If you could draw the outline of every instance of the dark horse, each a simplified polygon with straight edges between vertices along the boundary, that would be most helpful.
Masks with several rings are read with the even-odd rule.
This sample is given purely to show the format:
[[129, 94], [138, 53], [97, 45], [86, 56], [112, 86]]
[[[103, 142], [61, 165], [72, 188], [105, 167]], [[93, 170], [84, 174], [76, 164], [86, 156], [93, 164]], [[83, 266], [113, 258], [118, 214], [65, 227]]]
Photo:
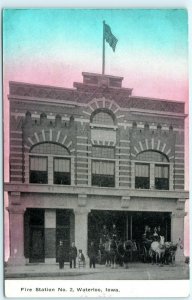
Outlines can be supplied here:
[[115, 240], [114, 239], [110, 239], [108, 240], [104, 243], [105, 255], [105, 265], [107, 266], [111, 266], [111, 268], [115, 268], [116, 267], [117, 257], [117, 244]]

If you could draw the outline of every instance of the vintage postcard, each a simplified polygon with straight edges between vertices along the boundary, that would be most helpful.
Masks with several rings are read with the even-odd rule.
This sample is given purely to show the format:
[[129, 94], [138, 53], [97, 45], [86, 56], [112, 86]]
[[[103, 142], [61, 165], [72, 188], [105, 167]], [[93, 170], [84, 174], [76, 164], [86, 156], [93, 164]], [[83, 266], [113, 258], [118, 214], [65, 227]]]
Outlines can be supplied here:
[[184, 9], [4, 9], [3, 14], [4, 158], [4, 233], [4, 264], [5, 296], [10, 297], [161, 297], [187, 297], [189, 293], [189, 239], [188, 128], [188, 12]]

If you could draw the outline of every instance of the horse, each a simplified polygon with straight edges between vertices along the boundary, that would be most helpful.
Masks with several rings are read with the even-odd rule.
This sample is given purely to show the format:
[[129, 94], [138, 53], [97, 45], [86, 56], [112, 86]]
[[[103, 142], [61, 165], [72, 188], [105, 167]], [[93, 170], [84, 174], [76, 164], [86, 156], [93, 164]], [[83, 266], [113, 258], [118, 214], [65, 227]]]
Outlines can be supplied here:
[[152, 265], [154, 262], [154, 257], [155, 255], [156, 265], [158, 261], [162, 264], [160, 264], [162, 267], [163, 260], [165, 253], [165, 240], [164, 236], [160, 236], [160, 241], [156, 241], [152, 242], [150, 247], [149, 254], [152, 260]]
[[110, 240], [106, 240], [105, 244], [104, 242], [105, 256], [105, 266], [111, 266], [111, 268], [115, 268], [116, 267], [117, 257], [117, 244], [115, 240], [113, 239], [108, 239]]
[[166, 264], [169, 264], [174, 265], [175, 261], [175, 257], [178, 252], [176, 251], [179, 250], [179, 251], [183, 249], [183, 244], [181, 239], [179, 238], [178, 242], [177, 243], [169, 242], [165, 242], [165, 252], [164, 259]]
[[109, 266], [110, 268], [111, 264], [110, 251], [110, 240], [106, 240], [103, 245], [104, 249], [104, 253], [105, 265], [107, 267]]
[[167, 264], [171, 264], [173, 265], [175, 261], [175, 255], [177, 248], [177, 244], [173, 244], [172, 242], [165, 242], [165, 249], [164, 262]]
[[115, 240], [113, 239], [111, 239], [110, 242], [110, 248], [109, 252], [111, 263], [111, 268], [116, 268], [117, 256], [117, 244]]
[[124, 242], [124, 250], [125, 250], [123, 259], [125, 268], [127, 269], [128, 267], [128, 262], [132, 260], [132, 252], [136, 250], [136, 244], [133, 244], [135, 243], [131, 240], [128, 240]]

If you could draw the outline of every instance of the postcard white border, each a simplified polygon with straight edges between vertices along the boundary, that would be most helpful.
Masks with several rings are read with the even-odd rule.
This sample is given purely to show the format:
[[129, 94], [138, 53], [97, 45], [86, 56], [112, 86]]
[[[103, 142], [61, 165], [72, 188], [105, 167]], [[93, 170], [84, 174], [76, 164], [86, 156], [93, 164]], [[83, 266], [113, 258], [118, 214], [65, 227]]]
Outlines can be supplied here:
[[74, 297], [95, 297], [104, 298], [108, 297], [112, 298], [127, 297], [148, 297], [153, 298], [157, 296], [160, 297], [189, 297], [189, 280], [172, 280], [166, 281], [158, 280], [154, 281], [134, 280], [99, 280], [95, 281], [79, 280], [52, 280], [54, 281], [46, 280], [5, 280], [5, 295], [8, 297], [17, 297], [21, 298], [26, 297], [33, 297], [37, 298], [44, 297], [65, 297], [69, 298]]

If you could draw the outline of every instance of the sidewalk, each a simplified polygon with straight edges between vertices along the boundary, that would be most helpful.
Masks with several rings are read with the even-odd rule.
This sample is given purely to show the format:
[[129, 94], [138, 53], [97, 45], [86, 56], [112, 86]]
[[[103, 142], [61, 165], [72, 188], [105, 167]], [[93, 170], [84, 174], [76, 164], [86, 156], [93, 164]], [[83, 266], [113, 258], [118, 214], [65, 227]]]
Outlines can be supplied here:
[[83, 279], [88, 277], [95, 279], [99, 278], [104, 279], [120, 279], [119, 276], [123, 279], [134, 279], [138, 280], [147, 278], [148, 279], [178, 279], [188, 279], [189, 275], [189, 265], [183, 263], [174, 265], [175, 266], [166, 265], [162, 267], [155, 265], [140, 263], [130, 263], [128, 269], [121, 267], [117, 266], [117, 269], [112, 269], [103, 265], [96, 265], [96, 269], [90, 269], [88, 265], [84, 268], [69, 269], [69, 264], [66, 263], [63, 270], [59, 270], [58, 264], [53, 264], [49, 265], [45, 264], [30, 264], [23, 266], [7, 266], [5, 269], [5, 279], [19, 279], [42, 278], [58, 278], [65, 277], [64, 280], [69, 278], [74, 279]]
[[70, 269], [69, 265], [67, 262], [64, 267], [64, 269], [60, 270], [58, 264], [29, 264], [22, 266], [7, 266], [5, 269], [5, 278], [20, 278], [41, 277], [53, 277], [74, 276], [87, 274], [91, 274], [96, 272], [100, 272], [102, 271], [101, 266], [100, 266], [93, 270], [93, 269], [88, 268], [88, 265], [84, 268], [80, 268], [78, 267]]

